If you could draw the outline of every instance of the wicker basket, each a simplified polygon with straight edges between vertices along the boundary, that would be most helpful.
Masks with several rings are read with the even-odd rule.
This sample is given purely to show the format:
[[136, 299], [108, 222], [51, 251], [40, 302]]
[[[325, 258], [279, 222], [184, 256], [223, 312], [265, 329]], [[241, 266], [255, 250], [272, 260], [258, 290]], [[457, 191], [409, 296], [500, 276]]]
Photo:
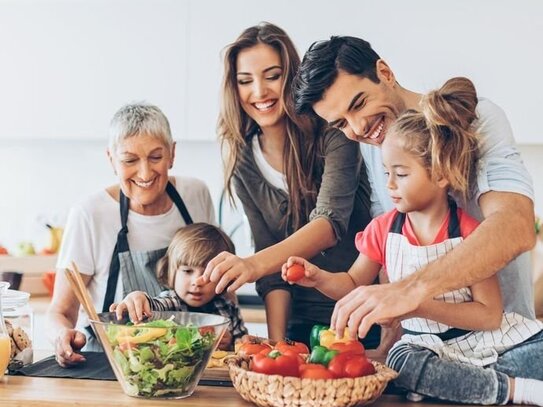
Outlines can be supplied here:
[[342, 407], [369, 404], [375, 401], [383, 392], [388, 382], [398, 376], [395, 371], [378, 362], [372, 361], [376, 370], [376, 374], [353, 379], [347, 378], [323, 380], [305, 379], [275, 375], [266, 375], [249, 371], [249, 358], [233, 357], [226, 360], [233, 385], [242, 398], [259, 406], [267, 407], [300, 406], [333, 406]]

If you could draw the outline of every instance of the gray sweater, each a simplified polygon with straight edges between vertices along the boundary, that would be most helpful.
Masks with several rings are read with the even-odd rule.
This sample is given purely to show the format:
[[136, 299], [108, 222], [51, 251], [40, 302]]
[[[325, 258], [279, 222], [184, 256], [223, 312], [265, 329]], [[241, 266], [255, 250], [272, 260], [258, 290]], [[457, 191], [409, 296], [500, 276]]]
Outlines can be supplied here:
[[[309, 216], [309, 221], [321, 217], [326, 218], [332, 226], [338, 241], [336, 245], [309, 260], [313, 263], [330, 272], [346, 272], [358, 256], [354, 243], [355, 234], [364, 229], [371, 219], [370, 214], [370, 190], [358, 143], [349, 140], [338, 130], [328, 130], [323, 136], [324, 168], [316, 205]], [[257, 135], [247, 136], [245, 145], [233, 176], [233, 184], [249, 221], [255, 244], [255, 252], [284, 240], [289, 234], [286, 223], [282, 221], [288, 206], [288, 196], [286, 192], [271, 185], [263, 176], [258, 168], [253, 155], [251, 140]], [[263, 298], [272, 290], [281, 289], [289, 291], [292, 297], [291, 317], [288, 324], [297, 324], [329, 323], [335, 302], [315, 289], [289, 285], [282, 280], [279, 271], [256, 282], [257, 293]]]

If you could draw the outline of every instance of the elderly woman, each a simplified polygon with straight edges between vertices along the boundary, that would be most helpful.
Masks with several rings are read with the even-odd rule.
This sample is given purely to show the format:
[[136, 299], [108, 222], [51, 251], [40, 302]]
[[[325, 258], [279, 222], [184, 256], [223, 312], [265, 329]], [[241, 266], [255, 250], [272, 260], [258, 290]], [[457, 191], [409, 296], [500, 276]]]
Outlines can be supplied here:
[[[119, 179], [119, 184], [98, 192], [71, 209], [65, 229], [64, 239], [56, 267], [61, 270], [69, 266], [72, 260], [77, 264], [95, 305], [97, 311], [108, 311], [111, 304], [119, 301], [128, 293], [134, 290], [142, 290], [152, 295], [158, 294], [162, 289], [155, 276], [155, 263], [162, 256], [176, 231], [182, 226], [195, 222], [215, 223], [214, 210], [208, 189], [203, 182], [193, 178], [169, 177], [168, 170], [172, 168], [175, 156], [175, 144], [172, 138], [167, 118], [157, 107], [145, 104], [135, 104], [122, 107], [114, 116], [111, 123], [108, 156], [114, 171]], [[58, 363], [64, 367], [84, 361], [84, 357], [77, 352], [86, 345], [85, 350], [96, 350], [98, 345], [89, 328], [88, 318], [79, 305], [63, 273], [58, 273], [51, 305], [48, 312], [49, 336], [54, 345]]]

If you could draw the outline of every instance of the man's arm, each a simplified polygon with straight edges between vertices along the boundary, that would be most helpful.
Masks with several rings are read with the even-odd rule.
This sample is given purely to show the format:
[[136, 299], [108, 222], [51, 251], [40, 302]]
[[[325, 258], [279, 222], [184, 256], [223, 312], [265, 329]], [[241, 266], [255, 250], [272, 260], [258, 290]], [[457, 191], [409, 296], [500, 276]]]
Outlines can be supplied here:
[[428, 265], [419, 272], [413, 275], [413, 284], [422, 285], [426, 300], [438, 295], [459, 288], [470, 286], [491, 276], [504, 267], [517, 256], [531, 249], [535, 244], [534, 224], [535, 220], [533, 203], [531, 199], [522, 195], [514, 193], [489, 191], [480, 197], [479, 202], [484, 218], [482, 222], [464, 242], [446, 255]]
[[338, 302], [333, 313], [331, 325], [337, 330], [340, 336], [344, 329], [348, 324], [351, 333], [364, 337], [373, 323], [385, 323], [394, 318], [401, 317], [415, 310], [425, 301], [445, 292], [472, 285], [493, 275], [520, 254], [532, 248], [535, 243], [533, 202], [528, 197], [514, 193], [490, 191], [480, 196], [479, 203], [485, 218], [478, 227], [466, 240], [444, 256], [403, 280], [386, 285], [359, 287]]

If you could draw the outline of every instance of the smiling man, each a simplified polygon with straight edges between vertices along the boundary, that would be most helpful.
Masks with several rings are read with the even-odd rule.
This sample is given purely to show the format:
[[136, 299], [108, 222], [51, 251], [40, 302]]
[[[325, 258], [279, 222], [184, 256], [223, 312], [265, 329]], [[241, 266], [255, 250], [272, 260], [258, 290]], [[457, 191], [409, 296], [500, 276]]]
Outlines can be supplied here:
[[[447, 291], [471, 285], [498, 272], [506, 311], [514, 311], [530, 318], [534, 318], [532, 285], [527, 251], [535, 244], [533, 198], [533, 184], [516, 147], [509, 123], [502, 110], [487, 99], [478, 98], [476, 127], [480, 136], [480, 151], [477, 178], [473, 183], [473, 195], [468, 201], [458, 201], [468, 213], [482, 222], [480, 226], [462, 245], [404, 280], [391, 284], [358, 287], [337, 303], [331, 321], [340, 336], [347, 325], [352, 333], [364, 337], [371, 325], [414, 314], [423, 302]], [[392, 122], [407, 109], [418, 110], [422, 95], [404, 88], [398, 83], [392, 70], [371, 47], [369, 43], [358, 38], [344, 36], [314, 43], [305, 55], [294, 83], [295, 108], [298, 113], [316, 113], [328, 122], [329, 126], [337, 127], [350, 139], [360, 141], [372, 189], [372, 215], [375, 216], [394, 208], [388, 192], [379, 148]]]

